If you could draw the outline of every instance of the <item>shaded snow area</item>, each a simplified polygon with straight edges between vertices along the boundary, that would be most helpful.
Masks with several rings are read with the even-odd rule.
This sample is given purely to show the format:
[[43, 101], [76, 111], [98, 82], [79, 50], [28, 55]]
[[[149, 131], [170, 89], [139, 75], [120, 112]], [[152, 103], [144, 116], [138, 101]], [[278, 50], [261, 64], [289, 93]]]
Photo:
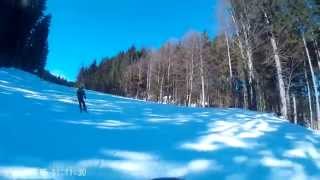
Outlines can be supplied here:
[[269, 114], [259, 113], [237, 109], [210, 109], [188, 108], [156, 104], [92, 92], [87, 92], [88, 114], [80, 114], [75, 95], [76, 89], [59, 86], [43, 81], [36, 77], [27, 73], [12, 69], [0, 69], [0, 179], [77, 179], [144, 180], [163, 177], [179, 178], [187, 180], [206, 180], [221, 179], [234, 180], [253, 179], [320, 180], [320, 136], [312, 131], [289, 123]]

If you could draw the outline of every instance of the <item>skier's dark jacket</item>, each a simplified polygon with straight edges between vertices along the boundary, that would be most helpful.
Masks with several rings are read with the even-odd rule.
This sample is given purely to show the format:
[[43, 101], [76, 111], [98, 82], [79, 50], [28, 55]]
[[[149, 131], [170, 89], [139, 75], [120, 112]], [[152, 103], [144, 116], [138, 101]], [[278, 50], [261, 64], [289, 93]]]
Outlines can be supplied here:
[[82, 100], [83, 100], [87, 97], [86, 96], [85, 92], [83, 88], [79, 88], [77, 91], [77, 96], [79, 101]]

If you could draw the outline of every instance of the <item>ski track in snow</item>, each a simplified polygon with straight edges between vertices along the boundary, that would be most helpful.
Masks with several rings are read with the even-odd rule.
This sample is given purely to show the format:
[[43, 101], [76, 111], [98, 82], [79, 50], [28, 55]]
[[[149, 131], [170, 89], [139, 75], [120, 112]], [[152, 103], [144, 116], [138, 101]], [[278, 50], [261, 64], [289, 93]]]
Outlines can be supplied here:
[[80, 114], [75, 95], [76, 89], [51, 84], [27, 73], [12, 69], [0, 69], [0, 179], [115, 179], [149, 179], [161, 177], [180, 177], [187, 180], [192, 179], [206, 180], [221, 179], [233, 180], [252, 179], [284, 179], [305, 180], [320, 179], [320, 135], [312, 131], [289, 123], [270, 114], [253, 112], [237, 109], [208, 109], [177, 107], [172, 105], [163, 105], [87, 91], [88, 114]]

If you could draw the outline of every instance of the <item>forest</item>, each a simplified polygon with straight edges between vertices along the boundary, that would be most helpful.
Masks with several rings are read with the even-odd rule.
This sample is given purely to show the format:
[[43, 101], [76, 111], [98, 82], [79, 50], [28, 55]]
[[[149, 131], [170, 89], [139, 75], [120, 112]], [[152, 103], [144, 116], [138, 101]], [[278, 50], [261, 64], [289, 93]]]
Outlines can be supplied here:
[[213, 37], [209, 36], [207, 32], [190, 32], [178, 41], [169, 41], [158, 49], [151, 49], [145, 48], [139, 49], [132, 47], [114, 57], [103, 58], [99, 63], [95, 60], [90, 66], [81, 68], [77, 79], [78, 83], [84, 83], [88, 89], [129, 97], [162, 103], [196, 107], [223, 107], [242, 108], [257, 111], [274, 113], [295, 123], [314, 129], [319, 129], [320, 123], [319, 87], [320, 57], [320, 13], [320, 0], [224, 0], [219, 18], [221, 26], [219, 33]]
[[49, 71], [45, 69], [47, 57], [49, 51], [48, 38], [51, 20], [51, 16], [45, 13], [47, 0], [0, 0], [0, 67], [15, 67], [35, 74], [46, 80], [65, 85], [71, 86], [74, 84], [59, 77], [52, 75]]

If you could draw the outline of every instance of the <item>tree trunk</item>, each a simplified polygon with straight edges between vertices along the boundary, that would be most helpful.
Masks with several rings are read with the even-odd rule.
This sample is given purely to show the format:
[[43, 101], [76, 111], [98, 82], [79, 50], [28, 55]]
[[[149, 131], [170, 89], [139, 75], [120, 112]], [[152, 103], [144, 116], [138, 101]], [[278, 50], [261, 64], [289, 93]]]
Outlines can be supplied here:
[[161, 104], [163, 101], [163, 85], [164, 81], [164, 77], [162, 74], [160, 85], [160, 100]]
[[191, 62], [190, 77], [190, 89], [188, 102], [188, 106], [191, 106], [192, 97], [193, 87], [193, 83], [194, 67], [194, 47], [192, 47]]
[[[288, 114], [286, 96], [285, 86], [282, 72], [283, 73], [280, 59], [279, 54], [279, 52], [275, 38], [273, 33], [271, 31], [271, 35], [270, 39], [273, 50], [277, 73], [278, 84], [280, 93], [280, 102], [281, 100], [280, 108], [281, 114], [284, 118], [288, 119]], [[268, 14], [264, 12], [264, 15], [266, 19], [267, 24], [270, 25], [269, 19], [267, 15]]]
[[236, 20], [233, 14], [232, 17], [232, 18], [235, 25], [236, 32], [237, 38], [238, 36], [238, 41], [241, 55], [242, 59], [245, 59], [244, 51], [243, 46], [243, 44], [240, 38], [239, 28]]
[[[239, 31], [239, 26], [236, 20], [234, 15], [232, 13], [232, 19], [234, 23], [237, 37], [240, 51], [241, 56], [243, 61], [246, 61], [244, 60], [246, 59], [244, 54], [243, 41], [242, 43]], [[248, 108], [247, 86], [243, 86], [243, 104], [244, 108]], [[246, 68], [244, 66], [243, 68], [243, 74], [247, 73], [246, 72]], [[246, 79], [247, 78], [243, 77], [244, 84], [247, 84]]]
[[271, 40], [271, 44], [273, 49], [275, 64], [276, 64], [277, 76], [279, 89], [280, 93], [281, 107], [281, 115], [285, 118], [287, 119], [288, 118], [287, 109], [286, 94], [285, 90], [285, 86], [282, 73], [282, 69], [280, 59], [278, 52], [278, 48], [274, 37], [273, 34], [270, 39]]
[[314, 128], [313, 118], [312, 103], [311, 95], [310, 86], [307, 74], [306, 67], [304, 64], [304, 71], [306, 83], [307, 88], [308, 100], [309, 110], [310, 118], [309, 120], [311, 128]]
[[138, 66], [138, 83], [136, 89], [137, 87], [136, 95], [136, 99], [140, 98], [139, 97], [140, 90], [141, 76], [142, 76], [141, 73], [142, 69], [141, 68], [142, 63], [139, 63]]
[[167, 98], [169, 102], [171, 99], [172, 94], [171, 94], [170, 90], [171, 92], [170, 85], [171, 84], [172, 84], [170, 80], [171, 63], [171, 53], [170, 55], [171, 51], [169, 48], [169, 54], [168, 63], [168, 67], [167, 72], [168, 70], [167, 78], [168, 82], [167, 87], [167, 93], [168, 97]]
[[229, 67], [229, 71], [231, 86], [232, 84], [233, 74], [232, 70], [231, 57], [230, 51], [229, 40], [227, 33], [226, 31], [225, 34], [225, 35], [227, 47], [228, 61]]
[[230, 105], [235, 107], [236, 101], [234, 94], [234, 88], [233, 77], [232, 66], [231, 57], [230, 48], [228, 35], [226, 31], [225, 30], [225, 35], [227, 47], [228, 64], [229, 66], [230, 85], [231, 95], [231, 101]]
[[160, 92], [160, 75], [161, 67], [160, 62], [157, 62], [158, 64], [157, 79], [157, 87], [159, 91], [158, 93], [157, 91], [157, 102], [160, 102], [160, 96], [159, 98]]
[[147, 81], [147, 100], [150, 100], [151, 96], [151, 89], [152, 75], [152, 67], [151, 63], [153, 62], [149, 62], [148, 66]]
[[293, 98], [292, 96], [293, 100], [293, 104], [294, 114], [294, 124], [298, 124], [297, 120], [298, 122], [297, 111], [297, 107], [295, 94], [293, 94]]
[[248, 97], [247, 95], [248, 101], [248, 105], [250, 109], [254, 110], [256, 109], [255, 104], [255, 97], [254, 80], [253, 66], [252, 53], [252, 49], [249, 42], [249, 38], [246, 26], [243, 24], [244, 33], [246, 50], [247, 59], [248, 75], [248, 86], [247, 91]]
[[[304, 33], [302, 33], [302, 38], [304, 45], [307, 56], [310, 69], [313, 85], [315, 94], [316, 106], [316, 118], [317, 122], [315, 123], [319, 123], [320, 121], [320, 112], [319, 99], [319, 95], [317, 82], [313, 67], [311, 60], [310, 54], [307, 45]], [[315, 128], [318, 128], [319, 124], [316, 124], [317, 127]]]
[[206, 102], [205, 95], [205, 87], [204, 72], [204, 65], [203, 52], [201, 51], [203, 51], [201, 36], [200, 39], [200, 48], [199, 46], [200, 50], [200, 68], [201, 84], [201, 106], [204, 107], [205, 107], [205, 100]]
[[177, 80], [173, 79], [173, 83], [172, 92], [172, 97], [173, 95], [172, 99], [172, 103], [175, 104], [177, 103], [176, 100], [175, 87], [176, 89], [176, 81]]

